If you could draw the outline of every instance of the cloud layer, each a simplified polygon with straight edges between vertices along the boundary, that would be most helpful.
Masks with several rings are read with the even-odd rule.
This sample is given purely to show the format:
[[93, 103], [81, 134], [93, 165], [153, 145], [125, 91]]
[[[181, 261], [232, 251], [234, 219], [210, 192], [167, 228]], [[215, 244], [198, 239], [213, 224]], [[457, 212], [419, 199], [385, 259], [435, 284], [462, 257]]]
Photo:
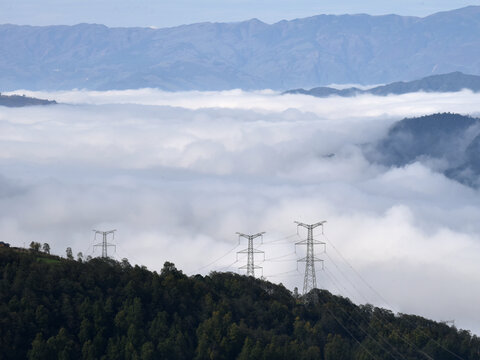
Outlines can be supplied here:
[[[171, 93], [146, 89], [120, 92], [92, 92], [24, 93], [38, 97], [53, 98], [66, 104], [50, 107], [0, 108], [0, 238], [19, 247], [34, 241], [49, 242], [54, 253], [63, 254], [69, 245], [76, 252], [93, 255], [93, 229], [117, 229], [117, 256], [159, 271], [167, 259], [189, 274], [221, 270], [234, 271], [245, 262], [241, 256], [237, 263], [235, 252], [247, 247], [244, 242], [239, 245], [235, 232], [252, 233], [266, 231], [263, 245], [257, 244], [265, 252], [264, 275], [270, 280], [301, 289], [303, 267], [295, 262], [306, 250], [293, 244], [307, 235], [300, 228], [299, 235], [293, 221], [314, 222], [327, 219], [324, 236], [317, 232], [319, 239], [327, 242], [327, 253], [317, 255], [325, 259], [326, 271], [316, 274], [319, 285], [363, 303], [367, 301], [440, 320], [456, 320], [457, 325], [480, 333], [480, 317], [476, 308], [480, 300], [480, 254], [479, 193], [445, 177], [425, 164], [417, 163], [401, 168], [388, 168], [371, 164], [365, 158], [359, 145], [381, 139], [391, 124], [404, 117], [447, 111], [474, 114], [480, 112], [480, 95], [465, 92], [453, 94], [418, 94], [401, 96], [316, 99], [298, 95], [282, 96], [270, 91], [248, 93], [243, 91]], [[361, 281], [350, 265], [383, 296], [379, 296]]]

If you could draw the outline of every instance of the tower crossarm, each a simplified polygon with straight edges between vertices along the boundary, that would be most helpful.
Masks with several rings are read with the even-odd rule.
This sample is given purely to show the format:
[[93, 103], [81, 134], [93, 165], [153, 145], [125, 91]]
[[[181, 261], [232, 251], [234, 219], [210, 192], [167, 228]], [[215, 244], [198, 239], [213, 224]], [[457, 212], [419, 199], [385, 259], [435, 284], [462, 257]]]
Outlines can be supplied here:
[[[242, 265], [244, 266], [239, 267], [239, 269], [248, 269], [248, 264], [246, 265]], [[260, 269], [263, 267], [255, 265], [252, 267], [255, 269]]]
[[[307, 238], [306, 240], [302, 240], [295, 243], [295, 245], [308, 245], [309, 243], [309, 241]], [[310, 242], [310, 243], [315, 244], [321, 245], [325, 245], [327, 243], [313, 239]]]
[[91, 230], [93, 231], [97, 234], [104, 234], [108, 235], [109, 234], [113, 234], [117, 231], [116, 229], [107, 231], [103, 231], [97, 230], [93, 229], [95, 230]]
[[327, 222], [325, 221], [321, 221], [314, 224], [306, 224], [301, 222], [295, 221], [293, 222], [297, 224], [297, 228], [299, 226], [304, 227], [308, 229], [313, 229], [319, 226], [323, 226], [322, 225]]
[[[317, 262], [324, 262], [324, 260], [316, 257], [314, 257], [310, 260], [312, 261]], [[303, 257], [303, 258], [297, 260], [297, 262], [303, 262], [310, 261], [307, 257]]]
[[239, 236], [239, 237], [243, 237], [249, 239], [253, 239], [264, 235], [262, 234], [265, 234], [265, 232], [260, 232], [256, 234], [252, 235], [248, 235], [243, 233], [237, 232], [236, 234], [240, 235]]
[[[247, 249], [245, 249], [243, 250], [236, 252], [240, 254], [245, 253], [249, 253], [249, 250]], [[251, 249], [251, 252], [256, 253], [263, 253], [265, 252], [257, 249], [253, 249], [252, 251]]]

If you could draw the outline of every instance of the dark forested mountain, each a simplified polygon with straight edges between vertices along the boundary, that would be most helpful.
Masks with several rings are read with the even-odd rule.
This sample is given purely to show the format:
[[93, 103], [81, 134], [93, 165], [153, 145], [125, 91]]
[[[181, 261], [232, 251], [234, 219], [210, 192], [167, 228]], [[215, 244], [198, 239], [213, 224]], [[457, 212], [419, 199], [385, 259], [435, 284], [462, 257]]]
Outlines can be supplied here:
[[368, 156], [373, 160], [389, 166], [402, 166], [416, 161], [433, 160], [437, 167], [448, 176], [465, 184], [476, 187], [480, 186], [480, 119], [470, 117], [457, 114], [445, 113], [425, 116], [417, 118], [408, 118], [394, 124], [384, 139], [367, 151]]
[[0, 248], [0, 359], [268, 359], [322, 359], [326, 360], [373, 359], [420, 359], [451, 360], [455, 359], [480, 360], [480, 339], [470, 333], [412, 315], [396, 315], [389, 311], [368, 305], [357, 306], [345, 298], [335, 296], [325, 291], [315, 290], [303, 299], [294, 296], [282, 286], [249, 277], [228, 273], [212, 273], [208, 276], [186, 276], [171, 263], [166, 262], [160, 274], [138, 266], [133, 267], [125, 260], [119, 263], [112, 260], [101, 259], [79, 262], [46, 255], [36, 250], [28, 251]]
[[283, 21], [270, 25], [255, 19], [236, 23], [202, 23], [162, 29], [140, 28], [108, 28], [102, 25], [50, 26], [42, 27], [7, 25], [0, 25], [0, 90], [25, 88], [32, 89], [69, 89], [73, 88], [114, 89], [153, 87], [169, 90], [212, 90], [238, 88], [249, 89], [269, 88], [283, 90], [295, 88], [307, 88], [334, 83], [378, 84], [401, 80], [417, 79], [427, 75], [460, 71], [471, 74], [480, 74], [480, 6], [471, 6], [462, 9], [434, 14], [424, 18], [389, 15], [384, 16], [354, 15], [322, 15], [289, 21]]
[[38, 105], [49, 105], [56, 104], [56, 101], [52, 101], [23, 96], [17, 95], [4, 95], [0, 94], [0, 106], [15, 107], [20, 107]]
[[383, 96], [394, 94], [398, 95], [403, 94], [417, 92], [455, 92], [463, 90], [470, 90], [474, 92], [480, 92], [480, 76], [472, 75], [467, 75], [460, 72], [453, 72], [453, 73], [429, 76], [421, 79], [408, 82], [396, 82], [382, 86], [378, 86], [367, 89], [360, 89], [356, 87], [352, 87], [343, 89], [339, 89], [328, 87], [318, 87], [308, 90], [300, 89], [290, 90], [283, 93], [286, 94], [302, 94], [320, 97], [326, 97], [334, 95], [344, 97], [348, 97], [365, 94], [369, 94]]

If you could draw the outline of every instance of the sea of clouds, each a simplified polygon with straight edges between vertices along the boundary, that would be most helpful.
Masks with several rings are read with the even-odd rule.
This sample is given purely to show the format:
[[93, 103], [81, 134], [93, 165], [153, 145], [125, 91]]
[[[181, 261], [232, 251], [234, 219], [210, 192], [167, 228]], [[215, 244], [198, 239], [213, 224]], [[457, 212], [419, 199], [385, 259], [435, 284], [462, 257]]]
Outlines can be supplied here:
[[403, 118], [441, 112], [479, 115], [480, 95], [469, 92], [438, 94], [419, 93], [399, 96], [320, 99], [301, 95], [283, 95], [270, 91], [247, 92], [241, 91], [168, 93], [153, 89], [126, 91], [15, 92], [36, 97], [54, 99], [62, 104], [54, 106], [17, 108], [0, 107], [0, 239], [16, 246], [27, 246], [32, 241], [49, 242], [53, 253], [64, 255], [67, 246], [86, 255], [99, 256], [99, 247], [94, 251], [93, 229], [106, 230], [117, 229], [114, 256], [159, 271], [165, 261], [171, 261], [188, 275], [213, 271], [237, 271], [245, 262], [245, 257], [235, 253], [246, 248], [246, 241], [239, 244], [236, 232], [250, 234], [265, 231], [263, 246], [257, 238], [256, 247], [266, 252], [255, 257], [266, 279], [303, 291], [303, 264], [295, 261], [305, 255], [305, 247], [293, 245], [307, 236], [303, 228], [297, 230], [294, 220], [309, 223], [326, 220], [323, 236], [319, 227], [315, 232], [318, 240], [326, 242], [326, 254], [319, 245], [317, 257], [324, 259], [325, 272], [317, 262], [317, 285], [361, 303], [369, 302], [407, 313], [414, 313], [438, 320], [455, 320], [457, 326], [480, 333], [480, 260], [480, 193], [448, 178], [423, 163], [417, 162], [401, 168], [389, 168], [368, 162], [361, 146], [381, 140], [393, 123]]

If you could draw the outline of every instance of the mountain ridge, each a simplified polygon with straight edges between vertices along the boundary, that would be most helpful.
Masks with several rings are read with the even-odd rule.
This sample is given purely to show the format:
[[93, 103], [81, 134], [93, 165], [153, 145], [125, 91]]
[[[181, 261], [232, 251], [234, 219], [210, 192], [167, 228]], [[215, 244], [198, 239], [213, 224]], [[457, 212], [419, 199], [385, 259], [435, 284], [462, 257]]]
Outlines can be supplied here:
[[472, 188], [480, 188], [480, 163], [478, 155], [480, 148], [480, 118], [452, 113], [438, 113], [419, 117], [406, 118], [393, 124], [386, 135], [375, 144], [370, 144], [373, 148], [366, 147], [366, 154], [370, 161], [393, 167], [402, 167], [418, 161], [430, 163], [430, 160], [436, 160], [436, 170], [448, 177]]
[[13, 107], [35, 106], [38, 105], [53, 105], [58, 103], [54, 100], [38, 99], [39, 98], [28, 97], [24, 95], [6, 95], [0, 94], [0, 106]]
[[403, 81], [399, 81], [388, 84], [365, 89], [361, 89], [357, 87], [352, 87], [343, 89], [339, 89], [331, 87], [318, 87], [308, 90], [300, 89], [289, 90], [282, 93], [284, 94], [298, 94], [309, 95], [317, 97], [324, 97], [336, 95], [342, 97], [349, 97], [368, 94], [377, 96], [398, 95], [416, 92], [457, 92], [463, 90], [470, 90], [474, 92], [480, 92], [480, 76], [464, 74], [458, 71], [446, 74], [433, 75], [420, 79], [407, 82]]
[[73, 26], [35, 26], [0, 25], [0, 83], [3, 91], [25, 88], [32, 90], [53, 90], [79, 88], [99, 90], [153, 87], [171, 91], [184, 90], [222, 90], [236, 88], [248, 90], [269, 88], [281, 90], [335, 83], [353, 83], [366, 84], [385, 83], [401, 79], [406, 81], [427, 75], [458, 71], [480, 75], [480, 39], [474, 35], [480, 33], [480, 6], [435, 14], [423, 18], [394, 15], [324, 15], [267, 24], [257, 19], [233, 23], [200, 23], [160, 29], [142, 28], [109, 28], [103, 25], [80, 24]]

